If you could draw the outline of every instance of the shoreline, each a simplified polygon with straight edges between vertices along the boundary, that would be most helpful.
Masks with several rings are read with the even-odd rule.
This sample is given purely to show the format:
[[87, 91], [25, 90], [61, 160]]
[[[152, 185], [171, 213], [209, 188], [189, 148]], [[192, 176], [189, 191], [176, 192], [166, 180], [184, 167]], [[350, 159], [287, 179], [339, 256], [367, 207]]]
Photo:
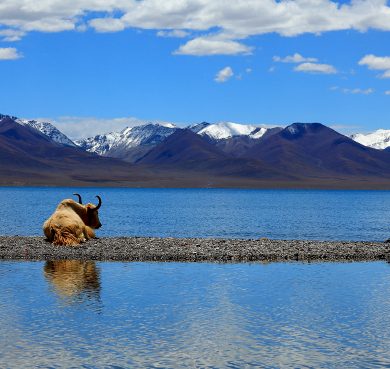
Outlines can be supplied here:
[[202, 262], [225, 263], [278, 262], [300, 261], [305, 262], [340, 262], [363, 261], [390, 261], [390, 243], [362, 241], [310, 241], [288, 240], [246, 239], [219, 239], [135, 237], [105, 237], [93, 239], [77, 246], [52, 246], [45, 237], [35, 236], [0, 236], [0, 260], [25, 260], [32, 261], [65, 260], [112, 261], [135, 262]]

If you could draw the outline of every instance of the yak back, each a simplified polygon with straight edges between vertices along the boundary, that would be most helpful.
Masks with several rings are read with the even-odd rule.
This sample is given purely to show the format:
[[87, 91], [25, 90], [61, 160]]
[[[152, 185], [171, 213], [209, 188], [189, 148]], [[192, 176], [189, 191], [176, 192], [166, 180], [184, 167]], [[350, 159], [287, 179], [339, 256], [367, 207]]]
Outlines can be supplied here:
[[94, 229], [99, 228], [100, 222], [98, 218], [98, 210], [94, 211], [93, 210], [96, 206], [90, 203], [84, 205], [80, 204], [72, 199], [66, 199], [61, 201], [57, 208], [56, 212], [60, 211], [60, 212], [64, 211], [76, 213], [81, 219], [85, 225], [89, 226]]

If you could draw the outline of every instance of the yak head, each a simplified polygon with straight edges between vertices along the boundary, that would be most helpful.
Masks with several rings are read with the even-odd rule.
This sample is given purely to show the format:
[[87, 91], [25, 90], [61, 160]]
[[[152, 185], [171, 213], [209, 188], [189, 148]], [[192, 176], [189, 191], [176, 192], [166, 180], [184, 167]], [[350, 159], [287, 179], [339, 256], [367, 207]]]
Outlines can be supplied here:
[[[94, 196], [97, 197], [99, 201], [98, 205], [96, 206], [90, 203], [87, 204], [82, 207], [86, 210], [85, 211], [82, 217], [82, 218], [85, 224], [86, 225], [94, 229], [99, 229], [102, 225], [99, 219], [98, 214], [98, 209], [100, 208], [101, 204], [101, 199], [98, 195]], [[75, 193], [76, 194], [72, 194], [79, 197], [79, 204], [82, 205], [82, 202], [81, 197], [79, 194]]]

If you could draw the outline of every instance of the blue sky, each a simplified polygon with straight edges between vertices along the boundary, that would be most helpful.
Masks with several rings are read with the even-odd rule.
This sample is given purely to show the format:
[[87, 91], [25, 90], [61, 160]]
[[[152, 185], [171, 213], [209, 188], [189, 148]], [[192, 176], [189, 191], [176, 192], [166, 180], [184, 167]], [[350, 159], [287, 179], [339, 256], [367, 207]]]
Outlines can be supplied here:
[[390, 5], [384, 0], [359, 0], [338, 3], [326, 0], [275, 1], [271, 0], [141, 0], [74, 0], [66, 2], [55, 0], [5, 0], [0, 3], [0, 113], [14, 115], [21, 118], [50, 121], [71, 138], [83, 138], [150, 121], [174, 123], [183, 126], [204, 121], [212, 123], [220, 121], [269, 126], [285, 126], [295, 122], [320, 122], [345, 134], [390, 128]]

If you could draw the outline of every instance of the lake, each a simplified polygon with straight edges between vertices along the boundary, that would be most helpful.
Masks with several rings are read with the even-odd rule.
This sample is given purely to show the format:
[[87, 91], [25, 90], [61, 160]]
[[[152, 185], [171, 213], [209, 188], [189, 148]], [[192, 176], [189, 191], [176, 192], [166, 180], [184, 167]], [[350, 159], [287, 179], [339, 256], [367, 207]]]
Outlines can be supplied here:
[[390, 366], [390, 265], [384, 262], [354, 263], [289, 263], [251, 264], [163, 263], [43, 262], [1, 261], [0, 269], [0, 368], [260, 368], [381, 368]]
[[0, 187], [0, 202], [2, 210], [0, 228], [0, 235], [42, 235], [42, 224], [53, 213], [59, 202], [66, 198], [78, 198], [70, 195], [75, 192], [81, 194], [84, 203], [91, 202], [97, 204], [96, 194], [102, 198], [102, 204], [99, 215], [103, 225], [96, 233], [97, 237], [128, 236], [224, 238], [260, 238], [279, 239], [367, 241], [386, 241], [390, 236], [390, 191], [332, 190], [257, 190], [213, 189], [150, 189], [128, 188], [35, 188]]
[[[64, 261], [42, 262], [0, 261], [0, 368], [331, 368], [375, 368], [390, 367], [390, 266], [387, 262], [323, 263], [216, 264], [210, 263], [143, 263]], [[0, 188], [1, 219], [0, 234], [42, 235], [42, 224], [51, 214], [61, 200], [76, 192], [81, 194], [84, 202], [98, 203], [94, 195], [102, 197], [102, 206], [98, 213], [104, 226], [96, 232], [98, 236], [121, 236], [251, 238], [329, 240], [357, 240], [382, 241], [389, 238], [389, 191], [156, 189], [58, 188]]]

